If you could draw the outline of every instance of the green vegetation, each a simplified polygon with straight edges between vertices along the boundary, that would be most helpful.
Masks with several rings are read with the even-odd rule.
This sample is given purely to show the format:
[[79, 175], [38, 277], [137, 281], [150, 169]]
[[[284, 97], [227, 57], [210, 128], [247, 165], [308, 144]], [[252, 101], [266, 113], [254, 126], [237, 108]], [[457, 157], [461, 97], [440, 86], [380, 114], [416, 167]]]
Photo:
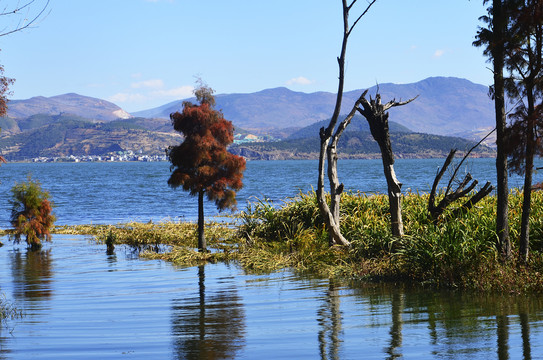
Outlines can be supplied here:
[[[446, 212], [444, 220], [435, 226], [427, 215], [428, 194], [409, 193], [403, 197], [405, 237], [399, 238], [392, 236], [389, 226], [388, 201], [384, 195], [367, 196], [359, 193], [345, 194], [343, 198], [341, 231], [352, 243], [352, 248], [328, 247], [328, 238], [317, 206], [315, 193], [301, 194], [280, 207], [262, 200], [255, 202], [239, 215], [238, 225], [211, 223], [207, 224], [209, 253], [198, 253], [196, 225], [184, 223], [160, 223], [64, 227], [55, 229], [55, 232], [92, 234], [103, 244], [108, 236], [114, 236], [117, 244], [124, 243], [142, 251], [143, 257], [170, 261], [183, 266], [193, 266], [208, 261], [236, 261], [248, 272], [266, 272], [288, 269], [321, 277], [359, 278], [371, 281], [398, 281], [429, 286], [518, 293], [543, 291], [543, 217], [543, 192], [535, 192], [533, 199], [533, 215], [531, 224], [532, 256], [525, 266], [513, 261], [503, 263], [496, 249], [495, 216], [495, 197], [486, 197], [473, 209], [457, 218], [448, 220]], [[513, 239], [519, 238], [522, 194], [516, 192], [511, 194], [511, 233]], [[514, 252], [519, 244], [513, 243]]]
[[50, 229], [55, 221], [55, 217], [52, 213], [52, 204], [48, 199], [50, 194], [46, 191], [42, 190], [40, 183], [29, 176], [27, 182], [16, 183], [11, 190], [12, 196], [11, 205], [12, 205], [10, 221], [14, 228], [12, 236], [15, 242], [19, 242], [23, 234], [30, 249], [40, 249], [42, 240], [50, 240]]

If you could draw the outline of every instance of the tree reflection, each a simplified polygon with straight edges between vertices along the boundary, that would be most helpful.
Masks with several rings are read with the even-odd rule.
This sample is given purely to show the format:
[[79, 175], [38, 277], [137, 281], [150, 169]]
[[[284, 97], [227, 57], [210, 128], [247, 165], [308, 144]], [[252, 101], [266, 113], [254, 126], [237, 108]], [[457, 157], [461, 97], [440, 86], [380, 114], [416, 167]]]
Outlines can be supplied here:
[[325, 293], [323, 305], [317, 310], [317, 321], [320, 326], [320, 330], [318, 334], [319, 347], [321, 359], [330, 359], [335, 360], [339, 359], [339, 352], [341, 341], [340, 337], [342, 326], [342, 315], [340, 309], [340, 303], [339, 288], [331, 278], [329, 281], [329, 286]]
[[497, 331], [497, 344], [498, 360], [509, 360], [509, 331], [508, 333], [509, 321], [508, 316], [503, 314], [496, 315]]
[[522, 309], [519, 315], [520, 322], [521, 326], [521, 332], [523, 347], [523, 356], [524, 360], [532, 360], [531, 354], [530, 335], [530, 327], [529, 318], [528, 314], [525, 309]]
[[18, 251], [12, 252], [11, 267], [14, 284], [14, 297], [18, 299], [37, 300], [48, 298], [52, 296], [52, 267], [53, 261], [51, 253], [51, 249], [38, 251], [27, 249], [25, 253]]
[[402, 327], [403, 321], [402, 317], [403, 305], [403, 298], [402, 294], [398, 292], [393, 292], [391, 299], [391, 306], [392, 324], [389, 332], [390, 336], [390, 345], [387, 350], [387, 354], [389, 355], [387, 359], [395, 359], [403, 356], [398, 350], [402, 347]]
[[198, 282], [199, 288], [198, 297], [185, 299], [175, 300], [172, 308], [173, 312], [172, 324], [174, 340], [174, 348], [179, 359], [220, 359], [235, 358], [236, 353], [240, 351], [245, 344], [244, 336], [245, 332], [245, 313], [235, 287], [220, 290], [206, 295], [205, 278], [205, 270], [203, 265], [198, 267]]

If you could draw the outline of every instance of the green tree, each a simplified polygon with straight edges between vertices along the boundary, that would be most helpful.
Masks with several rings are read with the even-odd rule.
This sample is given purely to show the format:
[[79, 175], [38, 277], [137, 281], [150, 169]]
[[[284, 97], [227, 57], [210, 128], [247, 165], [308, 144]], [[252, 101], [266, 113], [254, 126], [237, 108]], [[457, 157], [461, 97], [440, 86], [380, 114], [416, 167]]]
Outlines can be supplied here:
[[14, 229], [13, 237], [16, 242], [20, 241], [22, 235], [26, 236], [26, 242], [31, 249], [37, 249], [41, 248], [41, 240], [49, 241], [51, 238], [50, 229], [55, 221], [55, 217], [52, 213], [52, 204], [49, 200], [49, 192], [42, 190], [39, 182], [28, 177], [27, 182], [16, 183], [11, 190], [12, 196], [11, 205], [12, 207], [10, 221]]
[[[497, 180], [497, 197], [496, 230], [498, 235], [497, 248], [505, 260], [511, 258], [511, 245], [509, 231], [508, 199], [509, 195], [507, 157], [505, 146], [506, 116], [505, 105], [504, 72], [509, 19], [507, 8], [508, 0], [492, 0], [492, 4], [488, 9], [488, 15], [483, 16], [479, 19], [487, 24], [487, 28], [479, 28], [474, 46], [485, 47], [484, 53], [493, 64], [493, 72], [494, 84], [490, 89], [490, 93], [494, 99], [496, 124], [496, 136], [497, 154], [496, 158]], [[491, 0], [484, 0], [485, 5]]]
[[203, 206], [204, 194], [211, 201], [215, 201], [217, 208], [221, 211], [225, 209], [235, 209], [236, 203], [236, 191], [242, 188], [242, 179], [245, 168], [245, 158], [227, 152], [227, 146], [233, 142], [233, 126], [231, 122], [224, 119], [223, 114], [213, 108], [215, 101], [212, 90], [200, 81], [199, 86], [194, 92], [200, 105], [184, 102], [182, 112], [177, 112], [170, 115], [174, 129], [184, 135], [184, 140], [181, 144], [167, 149], [167, 154], [171, 163], [172, 172], [168, 182], [171, 187], [176, 188], [180, 186], [194, 196], [198, 195], [198, 251], [206, 251], [206, 245], [204, 233], [204, 210]]
[[506, 141], [510, 154], [512, 170], [524, 175], [524, 188], [522, 209], [521, 228], [519, 243], [519, 260], [524, 263], [528, 260], [529, 246], [529, 221], [531, 209], [531, 199], [534, 158], [536, 154], [541, 153], [540, 138], [543, 120], [543, 0], [509, 0], [511, 5], [511, 23], [510, 27], [511, 37], [511, 44], [505, 48], [508, 54], [505, 60], [506, 67], [509, 72], [509, 77], [505, 79], [505, 87], [509, 96], [518, 101], [511, 118], [513, 122], [506, 134]]

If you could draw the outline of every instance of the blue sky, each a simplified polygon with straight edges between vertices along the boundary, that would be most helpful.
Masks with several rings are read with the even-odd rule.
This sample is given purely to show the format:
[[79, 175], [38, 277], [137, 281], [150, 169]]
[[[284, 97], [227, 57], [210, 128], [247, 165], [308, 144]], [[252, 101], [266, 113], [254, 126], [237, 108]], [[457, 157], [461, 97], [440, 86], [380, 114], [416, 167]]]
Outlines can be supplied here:
[[[52, 96], [72, 92], [112, 101], [129, 112], [151, 108], [191, 96], [196, 76], [200, 77], [219, 93], [248, 93], [281, 86], [304, 92], [326, 91], [335, 92], [337, 88], [337, 65], [342, 33], [341, 0], [51, 0], [48, 14], [33, 28], [0, 38], [0, 62], [5, 68], [5, 75], [15, 79], [13, 99], [24, 99], [34, 96]], [[465, 78], [479, 84], [490, 85], [492, 76], [481, 50], [471, 45], [479, 24], [478, 17], [486, 13], [481, 0], [378, 0], [356, 28], [350, 40], [347, 55], [346, 90], [361, 89], [380, 83], [411, 83], [433, 76], [452, 76]], [[366, 7], [366, 0], [359, 0], [352, 13], [352, 18]], [[37, 10], [44, 0], [36, 0], [33, 11]], [[13, 26], [4, 16], [4, 23]]]

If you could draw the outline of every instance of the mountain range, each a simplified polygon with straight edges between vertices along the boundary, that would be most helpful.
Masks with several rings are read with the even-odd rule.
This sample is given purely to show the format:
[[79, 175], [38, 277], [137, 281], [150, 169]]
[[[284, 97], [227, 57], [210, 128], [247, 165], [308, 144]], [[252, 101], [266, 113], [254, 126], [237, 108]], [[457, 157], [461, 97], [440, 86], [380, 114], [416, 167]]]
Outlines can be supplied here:
[[[8, 116], [0, 119], [0, 153], [10, 160], [41, 156], [55, 156], [101, 154], [110, 151], [135, 151], [163, 154], [166, 147], [178, 143], [181, 137], [174, 132], [169, 119], [169, 114], [182, 109], [183, 101], [195, 101], [187, 99], [166, 104], [160, 107], [130, 114], [115, 104], [104, 100], [71, 93], [50, 97], [37, 96], [26, 100], [13, 100], [8, 103]], [[378, 89], [384, 102], [394, 99], [403, 100], [418, 96], [412, 103], [390, 110], [390, 132], [405, 134], [396, 138], [398, 143], [409, 144], [408, 154], [423, 154], [425, 146], [432, 148], [431, 156], [438, 156], [449, 149], [438, 150], [439, 144], [462, 143], [437, 137], [405, 136], [410, 133], [427, 133], [441, 135], [462, 134], [466, 139], [474, 134], [478, 137], [494, 126], [493, 103], [487, 95], [487, 88], [464, 79], [438, 77], [430, 78], [411, 84], [379, 84]], [[232, 121], [238, 133], [270, 134], [289, 143], [275, 143], [274, 147], [261, 146], [250, 150], [260, 154], [258, 158], [274, 158], [261, 153], [282, 148], [289, 150], [283, 154], [296, 153], [296, 146], [305, 146], [304, 142], [317, 141], [318, 128], [327, 124], [335, 103], [336, 94], [324, 92], [308, 93], [295, 92], [285, 88], [275, 88], [248, 94], [216, 94], [217, 106], [228, 120]], [[368, 147], [351, 145], [369, 141], [367, 123], [360, 117], [355, 119], [347, 130], [359, 132], [357, 136], [350, 134], [349, 150], [353, 156], [363, 156]], [[345, 92], [343, 111], [347, 112], [363, 90]], [[367, 96], [375, 96], [377, 86], [369, 89]], [[237, 152], [249, 151], [249, 147], [238, 147]]]
[[[383, 103], [392, 100], [405, 100], [419, 96], [416, 100], [407, 105], [390, 109], [390, 120], [417, 132], [441, 135], [461, 134], [469, 136], [470, 133], [494, 128], [494, 109], [492, 100], [488, 97], [488, 87], [463, 79], [451, 77], [433, 77], [411, 84], [379, 84], [368, 89], [367, 97], [374, 96], [379, 89]], [[275, 88], [247, 94], [222, 94], [216, 95], [217, 108], [222, 111], [226, 119], [231, 120], [235, 125], [244, 129], [257, 131], [278, 129], [301, 128], [330, 117], [334, 109], [336, 94], [327, 92], [305, 93], [292, 91], [286, 88]], [[169, 118], [169, 114], [181, 110], [183, 101], [194, 101], [194, 98], [172, 102], [156, 108], [133, 113], [134, 116], [164, 118]], [[364, 89], [344, 92], [342, 112], [347, 114]]]

